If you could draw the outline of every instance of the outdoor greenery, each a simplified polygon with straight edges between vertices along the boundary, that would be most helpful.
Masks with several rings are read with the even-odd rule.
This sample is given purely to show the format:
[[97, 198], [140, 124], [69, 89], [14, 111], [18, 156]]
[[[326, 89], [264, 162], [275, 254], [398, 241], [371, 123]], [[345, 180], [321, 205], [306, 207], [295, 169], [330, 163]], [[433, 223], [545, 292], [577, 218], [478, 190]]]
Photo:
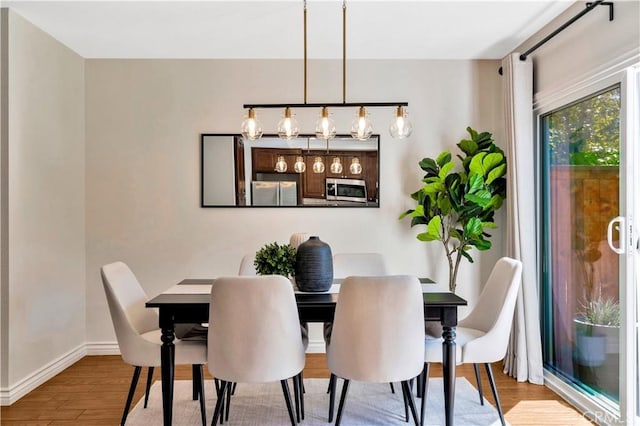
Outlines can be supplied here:
[[293, 274], [294, 270], [296, 255], [296, 249], [288, 244], [279, 245], [276, 241], [265, 245], [256, 252], [254, 263], [256, 270], [259, 275], [282, 275], [288, 278]]
[[422, 179], [423, 187], [410, 196], [416, 201], [416, 207], [401, 214], [400, 219], [411, 216], [411, 226], [425, 225], [427, 229], [416, 236], [419, 241], [439, 241], [444, 247], [449, 264], [449, 290], [455, 293], [457, 272], [462, 258], [466, 258], [469, 262], [474, 262], [469, 251], [474, 247], [481, 251], [491, 249], [490, 235], [485, 231], [497, 227], [494, 221], [494, 212], [501, 207], [506, 196], [506, 159], [502, 150], [495, 145], [491, 132], [478, 132], [467, 126], [470, 139], [462, 139], [457, 145], [464, 156], [456, 155], [460, 162], [458, 169], [449, 151], [442, 152], [436, 159], [423, 158], [419, 163], [420, 168], [426, 173]]
[[616, 87], [592, 97], [553, 112], [546, 117], [544, 123], [548, 128], [548, 143], [551, 156], [550, 161], [552, 165], [619, 165], [620, 159], [619, 145], [620, 137], [620, 88]]

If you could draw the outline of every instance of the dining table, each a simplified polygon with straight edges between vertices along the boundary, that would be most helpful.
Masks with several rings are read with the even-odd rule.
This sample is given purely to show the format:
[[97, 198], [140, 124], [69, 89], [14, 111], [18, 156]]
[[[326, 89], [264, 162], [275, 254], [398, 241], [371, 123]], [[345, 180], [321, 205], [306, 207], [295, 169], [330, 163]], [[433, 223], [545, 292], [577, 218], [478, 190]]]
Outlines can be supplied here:
[[[186, 278], [146, 302], [146, 307], [158, 309], [159, 316], [159, 325], [161, 329], [161, 379], [163, 410], [163, 425], [168, 426], [172, 425], [172, 418], [175, 360], [175, 324], [207, 323], [209, 315], [210, 289], [216, 279], [212, 278], [198, 279]], [[445, 420], [447, 426], [453, 426], [453, 417], [456, 369], [456, 355], [455, 330], [458, 320], [458, 307], [467, 305], [467, 301], [454, 293], [433, 291], [433, 281], [427, 278], [420, 278], [423, 294], [425, 321], [439, 321], [442, 327], [443, 346], [443, 377]], [[329, 291], [322, 292], [295, 292], [295, 296], [301, 323], [317, 322], [322, 323], [333, 321], [341, 280], [335, 280]]]

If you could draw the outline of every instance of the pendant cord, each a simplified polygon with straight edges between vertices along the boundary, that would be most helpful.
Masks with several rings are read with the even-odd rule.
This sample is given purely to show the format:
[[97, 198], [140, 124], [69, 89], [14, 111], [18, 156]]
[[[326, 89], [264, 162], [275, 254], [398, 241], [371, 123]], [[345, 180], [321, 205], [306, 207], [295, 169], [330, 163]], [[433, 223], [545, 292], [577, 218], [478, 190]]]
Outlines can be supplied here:
[[343, 94], [343, 103], [346, 103], [346, 0], [343, 0], [343, 7], [342, 5], [343, 13], [342, 19], [343, 23], [343, 56], [342, 60]]
[[304, 42], [304, 99], [304, 103], [307, 104], [307, 2], [308, 1], [304, 0], [303, 16], [304, 38], [303, 36]]

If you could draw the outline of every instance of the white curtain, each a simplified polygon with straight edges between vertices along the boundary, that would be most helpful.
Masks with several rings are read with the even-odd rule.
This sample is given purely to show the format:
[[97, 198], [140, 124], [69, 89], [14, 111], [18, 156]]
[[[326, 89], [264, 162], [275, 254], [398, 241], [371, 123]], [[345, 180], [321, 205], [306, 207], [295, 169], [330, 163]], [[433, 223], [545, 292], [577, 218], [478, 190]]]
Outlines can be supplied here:
[[522, 261], [523, 265], [522, 285], [518, 296], [510, 343], [505, 360], [505, 372], [519, 381], [527, 381], [538, 384], [543, 384], [543, 369], [540, 330], [538, 288], [538, 269], [536, 245], [536, 224], [535, 171], [534, 167], [535, 149], [533, 123], [533, 68], [530, 58], [524, 61], [519, 60], [520, 53], [513, 53], [502, 60], [506, 150], [508, 168], [507, 181], [507, 255]]

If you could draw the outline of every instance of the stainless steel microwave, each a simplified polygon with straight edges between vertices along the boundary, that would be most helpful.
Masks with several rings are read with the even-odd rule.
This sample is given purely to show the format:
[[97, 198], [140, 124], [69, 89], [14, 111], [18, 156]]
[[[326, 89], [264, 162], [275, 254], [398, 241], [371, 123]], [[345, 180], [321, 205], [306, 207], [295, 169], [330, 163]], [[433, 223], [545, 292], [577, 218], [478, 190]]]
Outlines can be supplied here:
[[364, 180], [354, 179], [326, 178], [326, 190], [325, 192], [327, 201], [347, 201], [365, 203], [367, 202], [367, 197], [366, 184]]

